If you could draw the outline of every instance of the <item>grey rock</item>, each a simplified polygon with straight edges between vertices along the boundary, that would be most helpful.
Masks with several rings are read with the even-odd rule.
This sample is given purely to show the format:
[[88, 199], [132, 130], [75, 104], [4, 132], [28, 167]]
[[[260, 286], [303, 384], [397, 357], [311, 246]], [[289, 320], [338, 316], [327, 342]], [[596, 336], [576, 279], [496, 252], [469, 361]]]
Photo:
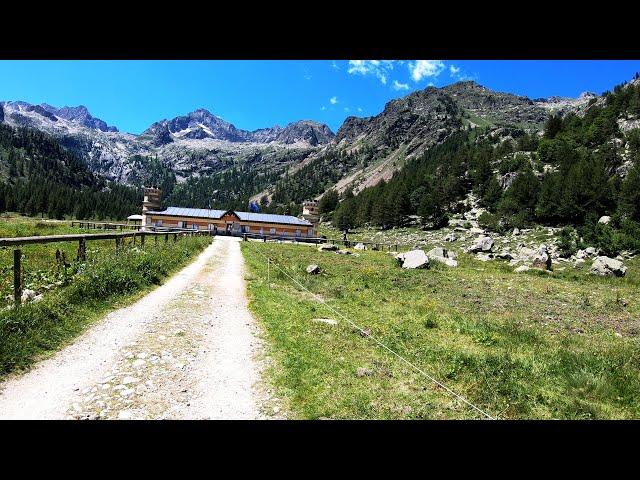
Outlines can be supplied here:
[[514, 269], [514, 272], [517, 273], [522, 273], [527, 271], [531, 268], [527, 267], [529, 266], [523, 265]]
[[452, 242], [456, 241], [458, 237], [453, 233], [449, 233], [444, 237], [444, 241], [451, 242]]
[[426, 253], [422, 250], [417, 249], [407, 252], [398, 254], [395, 258], [400, 262], [401, 266], [405, 269], [429, 268], [429, 258]]
[[306, 271], [309, 274], [319, 274], [321, 270], [319, 266], [315, 264], [312, 264], [307, 266]]
[[494, 240], [491, 237], [485, 236], [477, 239], [475, 244], [470, 247], [468, 251], [471, 253], [482, 252], [491, 252], [494, 244]]
[[598, 223], [603, 224], [609, 224], [611, 220], [611, 217], [609, 216], [603, 216], [599, 218]]
[[328, 243], [324, 243], [317, 249], [320, 251], [337, 251], [338, 249], [338, 247], [336, 245]]
[[354, 247], [354, 249], [359, 250], [365, 250], [365, 245], [362, 243], [357, 243]]
[[28, 289], [26, 289], [22, 291], [21, 299], [22, 303], [34, 300], [37, 294], [34, 290]]
[[622, 261], [614, 259], [604, 256], [598, 256], [594, 261], [590, 269], [590, 273], [605, 276], [614, 276], [621, 277], [625, 275], [627, 268]]
[[363, 367], [359, 367], [356, 372], [356, 376], [359, 377], [371, 376], [373, 373], [373, 371], [367, 368]]

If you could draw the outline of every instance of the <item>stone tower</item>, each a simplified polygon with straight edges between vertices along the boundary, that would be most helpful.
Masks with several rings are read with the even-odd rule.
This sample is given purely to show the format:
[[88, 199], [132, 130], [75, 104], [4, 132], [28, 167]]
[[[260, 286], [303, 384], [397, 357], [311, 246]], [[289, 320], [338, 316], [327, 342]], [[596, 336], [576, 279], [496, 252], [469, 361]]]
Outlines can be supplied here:
[[157, 211], [161, 209], [161, 197], [162, 193], [161, 189], [153, 187], [144, 188], [144, 195], [142, 211], [143, 215], [150, 211]]

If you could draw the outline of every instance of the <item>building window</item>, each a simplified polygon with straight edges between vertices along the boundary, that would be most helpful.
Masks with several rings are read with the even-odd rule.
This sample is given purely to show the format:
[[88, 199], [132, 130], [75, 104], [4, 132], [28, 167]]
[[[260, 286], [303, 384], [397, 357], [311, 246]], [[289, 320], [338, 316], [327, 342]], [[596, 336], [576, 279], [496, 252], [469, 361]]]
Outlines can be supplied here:
[[184, 221], [178, 221], [178, 228], [185, 228], [185, 226], [186, 222]]
[[300, 229], [296, 229], [295, 236], [297, 237], [301, 236], [301, 231]]
[[162, 226], [162, 220], [160, 219], [158, 220], [156, 220], [155, 225], [158, 226]]
[[309, 228], [308, 231], [308, 235], [309, 237], [313, 237], [314, 234], [313, 229], [314, 228]]
[[276, 235], [276, 228], [272, 228], [274, 227], [270, 228], [270, 234], [274, 235], [275, 233]]

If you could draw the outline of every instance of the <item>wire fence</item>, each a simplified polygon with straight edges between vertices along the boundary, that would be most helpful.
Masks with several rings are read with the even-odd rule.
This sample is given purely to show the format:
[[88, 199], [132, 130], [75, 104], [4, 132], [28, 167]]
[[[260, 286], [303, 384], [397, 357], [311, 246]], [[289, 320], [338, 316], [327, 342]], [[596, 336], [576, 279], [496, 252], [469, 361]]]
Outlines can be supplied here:
[[360, 332], [363, 338], [367, 339], [375, 343], [379, 347], [391, 354], [408, 366], [422, 375], [436, 385], [443, 389], [451, 396], [480, 414], [484, 417], [491, 420], [496, 420], [497, 418], [473, 403], [463, 396], [459, 394], [439, 380], [388, 346], [336, 309], [327, 303], [323, 298], [311, 291], [299, 281], [293, 277], [276, 263], [273, 259], [259, 251], [256, 247], [254, 250], [267, 261], [267, 283], [270, 284], [270, 269], [272, 267], [282, 273], [296, 285], [311, 295], [330, 311], [345, 321]]

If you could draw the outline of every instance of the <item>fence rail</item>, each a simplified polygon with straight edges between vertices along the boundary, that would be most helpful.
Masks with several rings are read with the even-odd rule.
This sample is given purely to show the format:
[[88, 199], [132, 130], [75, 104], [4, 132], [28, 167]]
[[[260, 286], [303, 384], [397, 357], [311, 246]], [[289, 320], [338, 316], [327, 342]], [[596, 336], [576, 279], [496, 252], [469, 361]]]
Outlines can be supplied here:
[[73, 227], [77, 225], [80, 228], [92, 229], [113, 230], [123, 230], [127, 229], [136, 230], [140, 230], [142, 227], [142, 225], [131, 224], [117, 223], [104, 222], [84, 221], [71, 221], [71, 226]]
[[[133, 243], [136, 244], [136, 239], [140, 239], [140, 245], [144, 246], [146, 237], [155, 237], [156, 244], [158, 237], [164, 236], [164, 241], [168, 242], [170, 235], [173, 235], [173, 241], [177, 241], [179, 238], [187, 236], [210, 236], [211, 232], [207, 231], [187, 230], [167, 230], [163, 231], [140, 231], [116, 233], [86, 234], [68, 234], [41, 236], [6, 238], [0, 238], [0, 247], [8, 247], [32, 244], [41, 244], [61, 242], [78, 242], [78, 247], [77, 260], [86, 260], [86, 241], [109, 240], [115, 240], [115, 245], [116, 249], [120, 248], [122, 244], [122, 240], [126, 238], [133, 238]], [[14, 301], [16, 306], [21, 305], [22, 295], [22, 250], [18, 248], [14, 250], [13, 261], [14, 285]]]
[[[352, 241], [337, 239], [329, 239], [322, 237], [302, 237], [278, 235], [271, 235], [244, 233], [234, 233], [230, 235], [242, 236], [244, 240], [252, 239], [256, 239], [264, 241], [290, 241], [296, 243], [313, 243], [317, 244], [328, 243], [342, 245], [346, 247], [352, 247], [359, 243], [363, 244], [365, 250], [377, 250], [398, 251], [400, 244], [389, 244], [377, 242]], [[229, 235], [228, 233], [220, 233], [219, 231], [218, 235]]]

